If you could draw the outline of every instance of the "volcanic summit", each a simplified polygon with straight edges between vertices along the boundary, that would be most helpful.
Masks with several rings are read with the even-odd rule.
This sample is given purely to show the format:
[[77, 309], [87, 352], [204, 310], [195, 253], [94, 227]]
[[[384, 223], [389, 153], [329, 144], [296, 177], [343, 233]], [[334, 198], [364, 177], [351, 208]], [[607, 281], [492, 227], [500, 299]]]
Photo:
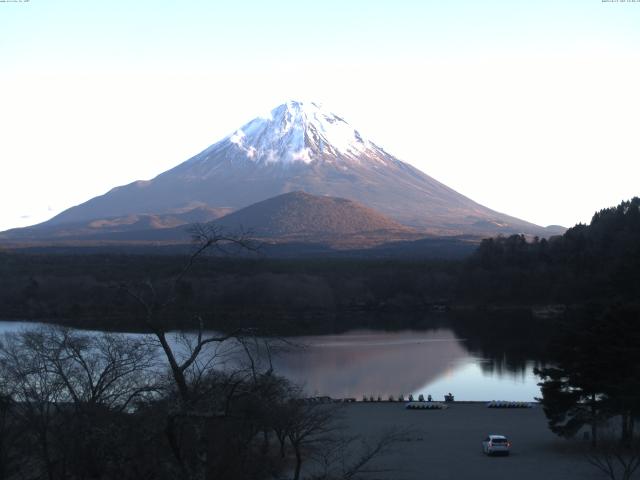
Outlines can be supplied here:
[[299, 191], [314, 195], [336, 197], [354, 201], [378, 212], [403, 225], [433, 235], [487, 235], [521, 233], [544, 236], [554, 233], [534, 224], [494, 211], [475, 202], [393, 156], [361, 134], [341, 117], [322, 108], [319, 104], [289, 101], [272, 110], [267, 118], [256, 118], [188, 160], [150, 180], [140, 181], [117, 187], [80, 205], [70, 208], [35, 228], [32, 232], [58, 230], [73, 231], [73, 225], [112, 225], [114, 220], [122, 217], [182, 215], [189, 211], [234, 211], [282, 194]]

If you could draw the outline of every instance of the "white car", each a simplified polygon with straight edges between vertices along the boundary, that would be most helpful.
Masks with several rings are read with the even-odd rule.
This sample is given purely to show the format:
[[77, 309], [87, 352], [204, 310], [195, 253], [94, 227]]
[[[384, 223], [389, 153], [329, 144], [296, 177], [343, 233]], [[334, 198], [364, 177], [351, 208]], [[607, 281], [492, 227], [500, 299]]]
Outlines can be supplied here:
[[511, 443], [507, 437], [503, 435], [492, 434], [487, 436], [482, 443], [483, 453], [490, 455], [509, 455], [511, 447]]

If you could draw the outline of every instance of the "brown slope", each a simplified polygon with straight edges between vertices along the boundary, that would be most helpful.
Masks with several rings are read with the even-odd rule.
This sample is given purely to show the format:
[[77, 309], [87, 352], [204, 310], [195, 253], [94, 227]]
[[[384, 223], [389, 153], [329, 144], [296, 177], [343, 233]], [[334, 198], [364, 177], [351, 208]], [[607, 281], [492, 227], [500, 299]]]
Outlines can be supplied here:
[[[380, 213], [351, 200], [333, 197], [313, 195], [300, 191], [280, 195], [254, 204], [215, 220], [211, 224], [230, 234], [249, 232], [251, 237], [270, 243], [300, 242], [306, 244], [313, 243], [342, 249], [365, 248], [389, 242], [418, 239], [424, 235], [391, 219]], [[50, 227], [42, 225], [18, 230], [19, 237], [0, 237], [0, 242], [6, 240], [26, 244], [55, 244], [76, 245], [184, 243], [191, 240], [190, 227], [193, 223], [209, 223], [210, 219], [189, 211], [174, 216], [144, 215], [123, 217]], [[181, 220], [179, 226], [168, 223], [177, 221], [176, 216]], [[191, 222], [184, 222], [186, 217], [193, 217]]]
[[257, 203], [216, 220], [214, 224], [227, 230], [250, 230], [255, 236], [264, 237], [315, 236], [328, 236], [339, 237], [360, 234], [386, 233], [403, 234], [410, 234], [415, 231], [370, 208], [348, 199], [313, 195], [299, 191], [280, 195]]
[[142, 232], [146, 232], [141, 236], [151, 239], [164, 237], [162, 233], [154, 235], [152, 231], [168, 231], [177, 227], [183, 229], [190, 224], [197, 223], [207, 223], [228, 214], [232, 209], [212, 208], [200, 205], [196, 206], [165, 214], [132, 214], [118, 217], [98, 218], [92, 221], [80, 222], [58, 225], [50, 225], [46, 223], [30, 227], [11, 230], [0, 233], [0, 241], [5, 240], [23, 241], [36, 240], [80, 239], [84, 240], [117, 238], [126, 239], [136, 239]]

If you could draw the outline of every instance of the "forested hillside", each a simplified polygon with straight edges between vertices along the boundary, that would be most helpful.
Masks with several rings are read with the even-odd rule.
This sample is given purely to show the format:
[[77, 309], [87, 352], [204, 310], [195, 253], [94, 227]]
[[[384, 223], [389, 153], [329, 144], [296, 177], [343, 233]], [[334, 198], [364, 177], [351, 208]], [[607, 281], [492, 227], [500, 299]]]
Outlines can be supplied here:
[[636, 197], [615, 207], [601, 210], [594, 215], [589, 225], [579, 224], [568, 230], [564, 235], [530, 242], [520, 235], [485, 239], [466, 266], [467, 274], [461, 277], [461, 290], [465, 292], [467, 298], [484, 299], [489, 302], [514, 303], [533, 302], [571, 303], [623, 301], [640, 297], [640, 198]]
[[[292, 259], [200, 257], [186, 276], [180, 278], [180, 296], [166, 321], [176, 321], [178, 317], [190, 318], [197, 312], [212, 328], [238, 324], [283, 325], [289, 331], [303, 331], [336, 322], [344, 328], [357, 321], [355, 312], [374, 313], [418, 314], [436, 310], [502, 307], [528, 308], [534, 305], [563, 304], [571, 308], [594, 304], [607, 305], [629, 302], [640, 296], [640, 200], [634, 199], [596, 213], [590, 225], [576, 225], [561, 236], [530, 241], [521, 235], [484, 239], [475, 253], [466, 259], [454, 261], [362, 258], [322, 258]], [[46, 320], [90, 327], [113, 328], [133, 328], [142, 313], [123, 292], [129, 287], [152, 284], [159, 292], [171, 285], [188, 260], [189, 256], [104, 254], [25, 254], [0, 252], [0, 318]], [[334, 320], [339, 315], [350, 318], [347, 322]]]

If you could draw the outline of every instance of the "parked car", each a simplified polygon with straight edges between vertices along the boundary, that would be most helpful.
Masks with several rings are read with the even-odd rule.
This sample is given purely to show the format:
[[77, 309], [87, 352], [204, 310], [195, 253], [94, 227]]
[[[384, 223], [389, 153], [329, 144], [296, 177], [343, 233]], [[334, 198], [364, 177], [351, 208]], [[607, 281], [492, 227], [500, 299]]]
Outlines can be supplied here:
[[511, 442], [506, 436], [502, 435], [490, 434], [483, 440], [482, 445], [483, 453], [490, 455], [509, 455], [511, 447]]

